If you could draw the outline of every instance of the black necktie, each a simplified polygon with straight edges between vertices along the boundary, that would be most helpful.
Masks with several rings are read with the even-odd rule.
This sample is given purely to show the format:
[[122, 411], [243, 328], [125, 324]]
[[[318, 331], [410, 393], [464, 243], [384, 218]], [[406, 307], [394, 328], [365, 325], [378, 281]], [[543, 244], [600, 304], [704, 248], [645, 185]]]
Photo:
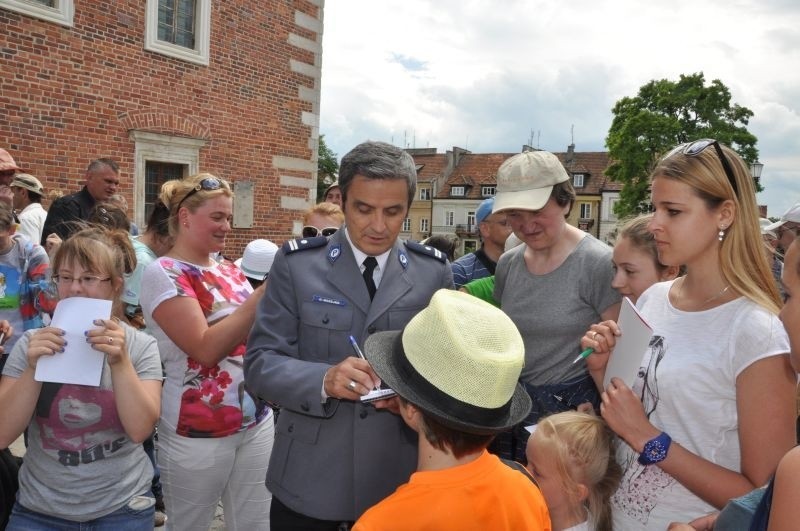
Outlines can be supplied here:
[[376, 258], [371, 256], [364, 259], [363, 264], [365, 268], [363, 272], [363, 277], [371, 300], [373, 299], [377, 288], [376, 287], [373, 277], [373, 273], [378, 264]]

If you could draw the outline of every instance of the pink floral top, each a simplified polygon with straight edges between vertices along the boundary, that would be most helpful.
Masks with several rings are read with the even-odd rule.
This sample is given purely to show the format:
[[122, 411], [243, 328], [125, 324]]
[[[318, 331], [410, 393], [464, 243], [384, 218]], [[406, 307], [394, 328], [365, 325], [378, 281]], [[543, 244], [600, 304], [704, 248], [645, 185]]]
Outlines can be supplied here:
[[210, 326], [231, 313], [254, 291], [238, 267], [227, 260], [208, 268], [166, 257], [161, 257], [148, 266], [144, 273], [140, 300], [148, 327], [156, 338], [166, 373], [166, 379], [162, 394], [162, 428], [173, 429], [180, 435], [193, 438], [224, 437], [248, 428], [261, 420], [270, 410], [262, 404], [257, 405], [244, 387], [243, 362], [245, 344], [244, 340], [215, 366], [207, 367], [192, 359], [171, 340], [152, 318], [152, 312], [164, 301], [177, 296], [196, 298]]

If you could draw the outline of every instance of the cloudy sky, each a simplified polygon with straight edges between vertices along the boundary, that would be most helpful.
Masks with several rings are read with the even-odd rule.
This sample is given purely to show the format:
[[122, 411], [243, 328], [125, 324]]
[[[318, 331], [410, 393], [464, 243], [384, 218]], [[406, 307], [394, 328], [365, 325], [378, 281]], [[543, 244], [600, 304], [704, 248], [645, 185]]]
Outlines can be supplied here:
[[769, 206], [769, 215], [778, 216], [800, 199], [800, 4], [797, 0], [677, 0], [648, 2], [630, 0], [330, 0], [325, 3], [320, 131], [339, 158], [363, 139], [383, 140], [404, 147], [436, 147], [440, 153], [459, 145], [476, 153], [519, 152], [526, 142], [550, 151], [565, 151], [573, 136], [577, 151], [604, 151], [614, 103], [624, 96], [635, 96], [641, 86], [653, 79], [677, 80], [681, 74], [704, 72], [707, 82], [719, 78], [732, 92], [732, 101], [755, 112], [748, 129], [757, 137], [765, 189], [758, 201]]

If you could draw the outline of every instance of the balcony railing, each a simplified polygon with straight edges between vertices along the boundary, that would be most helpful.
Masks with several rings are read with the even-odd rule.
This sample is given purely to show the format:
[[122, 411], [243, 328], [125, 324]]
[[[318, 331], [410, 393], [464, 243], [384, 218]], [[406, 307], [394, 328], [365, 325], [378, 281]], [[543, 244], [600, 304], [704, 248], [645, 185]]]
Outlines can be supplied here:
[[478, 230], [477, 225], [473, 224], [456, 224], [455, 227], [455, 233], [460, 236], [475, 236], [478, 234]]

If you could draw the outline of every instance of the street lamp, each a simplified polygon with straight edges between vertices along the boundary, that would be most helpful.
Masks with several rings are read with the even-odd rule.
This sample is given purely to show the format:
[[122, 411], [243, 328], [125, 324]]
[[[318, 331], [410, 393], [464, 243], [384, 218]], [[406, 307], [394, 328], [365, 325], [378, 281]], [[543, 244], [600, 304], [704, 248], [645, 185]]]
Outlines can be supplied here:
[[760, 161], [756, 161], [750, 164], [750, 168], [751, 174], [756, 183], [758, 184], [763, 170], [764, 164], [759, 162]]

